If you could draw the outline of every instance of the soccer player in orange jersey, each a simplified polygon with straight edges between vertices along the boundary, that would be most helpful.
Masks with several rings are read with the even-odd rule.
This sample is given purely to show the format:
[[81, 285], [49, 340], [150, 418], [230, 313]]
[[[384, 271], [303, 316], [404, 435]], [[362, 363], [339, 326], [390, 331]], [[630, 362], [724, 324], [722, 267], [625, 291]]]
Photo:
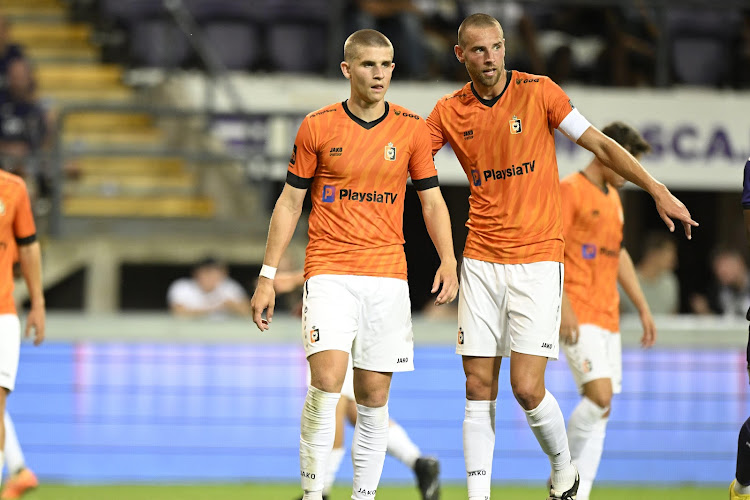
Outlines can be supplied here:
[[350, 80], [350, 98], [308, 114], [301, 124], [294, 145], [285, 186], [273, 210], [263, 267], [251, 304], [254, 321], [262, 331], [269, 328], [273, 315], [275, 270], [297, 224], [306, 191], [311, 189], [312, 209], [309, 219], [309, 242], [306, 250], [302, 337], [312, 376], [302, 414], [300, 449], [301, 482], [305, 500], [322, 498], [326, 461], [334, 443], [335, 413], [351, 352], [354, 369], [353, 382], [358, 408], [352, 448], [354, 475], [352, 500], [369, 500], [375, 497], [387, 446], [389, 421], [387, 403], [392, 372], [413, 370], [413, 343], [402, 225], [406, 185], [409, 175], [419, 195], [426, 227], [441, 259], [432, 287], [438, 304], [454, 300], [458, 287], [448, 211], [440, 191], [432, 156], [429, 132], [424, 121], [417, 114], [384, 100], [394, 68], [392, 43], [382, 34], [373, 30], [360, 30], [351, 35], [344, 44], [343, 75]]
[[[630, 255], [622, 245], [623, 231], [623, 209], [617, 190], [625, 184], [625, 179], [610, 168], [605, 167], [596, 157], [583, 170], [568, 176], [561, 182], [565, 260], [564, 288], [561, 312], [560, 339], [571, 371], [582, 398], [570, 416], [567, 429], [571, 457], [581, 475], [577, 500], [588, 500], [601, 457], [613, 393], [620, 393], [622, 378], [621, 339], [619, 332], [619, 306], [618, 281], [638, 311], [643, 329], [642, 346], [647, 348], [655, 343], [656, 331], [650, 309], [640, 286]], [[637, 131], [622, 122], [614, 122], [601, 130], [637, 159], [651, 148]]]
[[[35, 337], [34, 344], [39, 345], [44, 340], [45, 326], [45, 308], [41, 276], [41, 254], [39, 244], [36, 240], [36, 231], [28, 195], [25, 184], [21, 177], [0, 170], [0, 413], [5, 413], [6, 400], [9, 393], [14, 389], [19, 360], [21, 333], [20, 323], [13, 298], [13, 264], [15, 259], [16, 245], [22, 273], [28, 289], [31, 306], [26, 322], [25, 335], [29, 336], [33, 329]], [[5, 421], [0, 424], [0, 450], [4, 449], [5, 441]], [[4, 463], [4, 453], [0, 451], [0, 476]], [[3, 494], [6, 499], [7, 487]]]
[[693, 221], [684, 205], [643, 169], [633, 156], [593, 126], [573, 107], [567, 95], [547, 77], [508, 70], [504, 67], [505, 43], [500, 22], [485, 14], [475, 14], [465, 19], [459, 28], [455, 55], [466, 67], [471, 79], [464, 87], [440, 99], [427, 120], [433, 138], [433, 154], [449, 141], [470, 182], [470, 204], [459, 297], [457, 353], [462, 355], [466, 382], [466, 405], [463, 431], [469, 500], [489, 500], [495, 436], [494, 421], [501, 357], [510, 357], [510, 382], [515, 397], [525, 411], [527, 420], [543, 451], [548, 455], [552, 468], [550, 498], [575, 499], [579, 477], [570, 457], [562, 413], [556, 400], [545, 388], [544, 375], [548, 358], [557, 359], [564, 255], [559, 179], [555, 153], [554, 129], [560, 128], [570, 139], [594, 153], [601, 163], [652, 194], [661, 217], [673, 231], [672, 217], [682, 220], [688, 239]]

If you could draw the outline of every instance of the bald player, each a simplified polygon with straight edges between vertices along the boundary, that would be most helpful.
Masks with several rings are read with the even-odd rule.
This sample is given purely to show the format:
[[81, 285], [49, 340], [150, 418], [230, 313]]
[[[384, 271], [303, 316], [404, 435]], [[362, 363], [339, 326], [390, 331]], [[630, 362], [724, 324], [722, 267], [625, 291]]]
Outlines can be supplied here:
[[510, 357], [510, 380], [513, 394], [525, 412], [528, 423], [551, 464], [550, 499], [575, 499], [579, 482], [578, 473], [571, 460], [563, 417], [556, 399], [545, 388], [544, 377], [547, 360], [557, 358], [563, 279], [564, 248], [559, 180], [555, 153], [554, 130], [559, 128], [568, 138], [592, 152], [602, 164], [649, 192], [655, 200], [658, 212], [671, 231], [675, 229], [671, 217], [682, 220], [688, 239], [695, 224], [685, 206], [644, 170], [632, 155], [594, 127], [574, 108], [565, 92], [549, 78], [505, 69], [505, 43], [502, 27], [496, 19], [484, 14], [475, 14], [465, 19], [459, 28], [455, 56], [466, 68], [471, 79], [464, 87], [440, 99], [427, 120], [432, 137], [434, 154], [449, 141], [469, 180], [471, 193], [459, 297], [457, 353], [461, 355], [466, 379], [466, 402], [463, 434], [469, 500], [489, 500], [495, 436], [495, 413], [501, 357]]
[[262, 332], [270, 327], [274, 308], [273, 281], [277, 265], [295, 230], [307, 189], [311, 189], [312, 209], [309, 219], [309, 242], [306, 250], [302, 337], [312, 377], [302, 412], [300, 447], [300, 472], [304, 499], [321, 500], [327, 459], [334, 443], [336, 411], [351, 352], [357, 413], [352, 449], [354, 471], [352, 500], [369, 500], [375, 498], [388, 442], [389, 419], [387, 404], [392, 372], [413, 370], [413, 340], [402, 225], [407, 177], [411, 177], [419, 196], [426, 226], [441, 260], [432, 287], [438, 305], [454, 300], [458, 287], [449, 215], [439, 188], [430, 145], [430, 136], [424, 121], [414, 112], [384, 100], [394, 68], [392, 43], [382, 34], [373, 30], [359, 30], [346, 39], [341, 71], [350, 82], [350, 98], [308, 114], [299, 128], [289, 164], [286, 184], [273, 210], [262, 271], [251, 303], [254, 321]]

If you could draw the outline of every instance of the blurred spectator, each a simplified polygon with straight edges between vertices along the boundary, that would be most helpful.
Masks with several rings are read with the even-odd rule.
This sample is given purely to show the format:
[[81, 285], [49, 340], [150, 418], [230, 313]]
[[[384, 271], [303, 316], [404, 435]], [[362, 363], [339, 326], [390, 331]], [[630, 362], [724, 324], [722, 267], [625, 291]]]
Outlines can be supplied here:
[[[636, 267], [636, 273], [640, 282], [646, 300], [653, 314], [677, 314], [679, 305], [679, 284], [674, 271], [677, 265], [677, 248], [669, 233], [656, 232], [649, 234], [646, 238], [642, 256]], [[638, 312], [626, 294], [620, 288], [620, 309], [623, 314], [637, 314]]]
[[282, 311], [287, 312], [298, 317], [302, 317], [302, 301], [303, 297], [302, 292], [305, 281], [303, 269], [296, 266], [292, 257], [285, 253], [282, 257], [279, 263], [273, 285], [276, 293], [276, 299], [275, 312]]
[[672, 69], [676, 82], [692, 85], [717, 86], [725, 86], [730, 83], [734, 72], [732, 57], [732, 50], [740, 34], [741, 16], [739, 10], [728, 8], [717, 9], [676, 8], [667, 10], [667, 36], [670, 46]]
[[250, 303], [246, 291], [234, 280], [228, 277], [227, 265], [212, 257], [208, 257], [197, 263], [193, 269], [192, 278], [181, 278], [170, 285], [167, 294], [167, 300], [170, 310], [175, 316], [186, 317], [208, 317], [212, 319], [221, 319], [232, 315], [241, 316], [248, 316], [250, 312]]
[[49, 183], [38, 157], [32, 157], [49, 146], [49, 123], [45, 112], [35, 96], [35, 83], [29, 62], [23, 58], [17, 58], [10, 61], [7, 68], [6, 91], [0, 95], [0, 155], [3, 161], [3, 169], [19, 174], [27, 179], [33, 192], [35, 186], [41, 196], [46, 197], [49, 191]]
[[10, 63], [14, 60], [25, 58], [22, 49], [18, 44], [10, 43], [9, 38], [10, 25], [8, 21], [5, 17], [0, 15], [0, 93], [4, 93], [7, 86], [6, 77]]
[[722, 247], [715, 251], [711, 260], [715, 281], [707, 295], [695, 294], [690, 298], [691, 308], [695, 314], [715, 314], [730, 317], [743, 318], [750, 307], [750, 278], [746, 262], [741, 252], [735, 249]]
[[385, 2], [381, 0], [353, 0], [352, 13], [353, 31], [366, 28], [379, 30], [390, 39], [394, 47], [394, 52], [398, 55], [398, 59], [394, 60], [397, 65], [394, 75], [400, 78], [423, 79], [428, 76], [428, 61], [426, 54], [422, 21], [415, 3], [411, 0], [392, 0]]
[[646, 6], [644, 0], [637, 0], [633, 6], [611, 7], [606, 9], [605, 14], [608, 26], [611, 34], [609, 38], [610, 43], [600, 57], [600, 72], [596, 82], [603, 85], [626, 86], [634, 86], [651, 85], [655, 84], [656, 45], [660, 36], [660, 32], [654, 20], [656, 16], [654, 9]]

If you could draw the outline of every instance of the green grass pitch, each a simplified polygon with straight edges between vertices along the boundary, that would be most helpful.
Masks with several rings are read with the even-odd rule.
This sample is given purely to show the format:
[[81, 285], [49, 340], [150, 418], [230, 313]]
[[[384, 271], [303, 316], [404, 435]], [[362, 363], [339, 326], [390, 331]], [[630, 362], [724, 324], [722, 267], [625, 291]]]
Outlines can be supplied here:
[[[301, 494], [298, 486], [293, 484], [273, 485], [250, 484], [177, 486], [137, 485], [76, 486], [43, 484], [39, 489], [25, 496], [23, 500], [226, 500], [296, 500]], [[728, 498], [728, 484], [727, 487], [689, 487], [669, 488], [609, 487], [595, 488], [591, 496], [591, 500], [717, 500]], [[544, 488], [516, 487], [503, 487], [493, 488], [492, 495], [493, 500], [546, 500]], [[417, 490], [412, 486], [395, 486], [385, 485], [378, 489], [377, 499], [382, 500], [420, 500]], [[465, 485], [443, 485], [441, 500], [467, 500]], [[331, 496], [331, 500], [346, 500], [350, 498], [351, 489], [341, 485], [335, 488]]]

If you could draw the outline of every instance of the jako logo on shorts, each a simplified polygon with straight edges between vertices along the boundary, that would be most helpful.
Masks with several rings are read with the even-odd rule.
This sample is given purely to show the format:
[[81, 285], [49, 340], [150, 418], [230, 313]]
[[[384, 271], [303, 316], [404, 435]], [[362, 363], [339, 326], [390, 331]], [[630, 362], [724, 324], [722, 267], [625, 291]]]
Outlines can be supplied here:
[[322, 202], [330, 203], [334, 202], [335, 198], [336, 190], [335, 186], [329, 185], [323, 185]]

